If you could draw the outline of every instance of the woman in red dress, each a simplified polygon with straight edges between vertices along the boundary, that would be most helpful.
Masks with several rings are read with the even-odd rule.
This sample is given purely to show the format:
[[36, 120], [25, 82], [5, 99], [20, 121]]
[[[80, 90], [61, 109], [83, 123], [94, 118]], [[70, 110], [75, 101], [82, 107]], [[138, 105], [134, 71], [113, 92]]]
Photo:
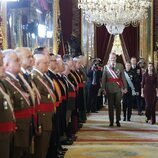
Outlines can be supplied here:
[[156, 73], [155, 73], [153, 64], [151, 63], [149, 63], [146, 71], [143, 76], [142, 81], [142, 92], [141, 90], [142, 94], [141, 94], [145, 99], [146, 106], [145, 111], [145, 113], [147, 118], [146, 122], [148, 123], [155, 124], [156, 122], [155, 109], [156, 103], [156, 99], [158, 95], [158, 90], [157, 88], [158, 86]]

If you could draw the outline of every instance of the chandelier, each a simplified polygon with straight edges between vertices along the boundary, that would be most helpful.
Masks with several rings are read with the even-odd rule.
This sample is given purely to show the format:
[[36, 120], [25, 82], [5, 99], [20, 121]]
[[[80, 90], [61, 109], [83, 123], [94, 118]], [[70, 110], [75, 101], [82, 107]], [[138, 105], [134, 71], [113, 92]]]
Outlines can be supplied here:
[[97, 24], [98, 25], [105, 25], [109, 33], [112, 34], [116, 35], [117, 34], [121, 34], [126, 26], [129, 26], [131, 23], [133, 26], [137, 26], [137, 25], [143, 18], [147, 18], [148, 12], [148, 7], [149, 9], [151, 3], [150, 2], [149, 0], [78, 0], [78, 8], [81, 9], [82, 9], [84, 17], [88, 22], [92, 23], [92, 22]]

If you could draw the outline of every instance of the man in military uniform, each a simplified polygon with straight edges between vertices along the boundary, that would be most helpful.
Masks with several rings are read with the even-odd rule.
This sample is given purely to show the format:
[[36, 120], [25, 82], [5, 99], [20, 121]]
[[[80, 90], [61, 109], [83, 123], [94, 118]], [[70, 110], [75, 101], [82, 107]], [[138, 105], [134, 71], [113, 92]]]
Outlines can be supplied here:
[[49, 146], [50, 139], [51, 133], [54, 127], [54, 126], [52, 123], [53, 116], [56, 110], [55, 104], [56, 100], [56, 98], [53, 92], [50, 88], [50, 85], [47, 79], [46, 78], [45, 74], [48, 70], [49, 63], [49, 59], [47, 55], [39, 54], [35, 54], [37, 55], [34, 55], [35, 60], [35, 64], [33, 69], [32, 72], [32, 78], [38, 89], [41, 95], [41, 101], [39, 106], [38, 104], [37, 111], [39, 119], [38, 125], [39, 129], [38, 134], [39, 132], [39, 136], [35, 139], [35, 157], [38, 158], [46, 158], [47, 153]]
[[29, 99], [29, 95], [24, 91], [19, 82], [19, 81], [16, 76], [17, 76], [20, 71], [20, 63], [15, 51], [13, 50], [7, 50], [5, 51], [4, 52], [4, 64], [6, 76], [5, 78], [5, 82], [4, 82], [6, 87], [9, 91], [10, 95], [13, 100], [14, 114], [16, 119], [16, 123], [17, 129], [14, 138], [14, 144], [15, 148], [14, 155], [15, 158], [28, 157], [26, 158], [30, 157], [29, 148], [30, 147], [29, 136], [30, 124], [32, 115], [32, 111], [31, 104]]
[[102, 79], [102, 87], [105, 91], [105, 93], [107, 96], [108, 101], [109, 113], [110, 125], [108, 126], [112, 127], [114, 122], [114, 107], [116, 107], [116, 123], [119, 128], [121, 125], [120, 126], [121, 104], [122, 93], [126, 93], [127, 91], [127, 86], [124, 74], [124, 69], [122, 64], [116, 62], [116, 55], [115, 53], [111, 53], [109, 56], [109, 60], [107, 65], [105, 66], [104, 67]]
[[34, 154], [34, 139], [37, 129], [37, 119], [36, 108], [40, 103], [40, 99], [41, 97], [39, 92], [35, 84], [31, 78], [31, 74], [30, 70], [31, 70], [34, 63], [34, 61], [32, 53], [29, 48], [23, 47], [18, 47], [17, 49], [16, 47], [16, 52], [20, 60], [21, 64], [21, 70], [17, 77], [18, 77], [20, 83], [24, 90], [29, 94], [30, 98], [29, 97], [33, 111], [32, 119], [31, 123], [30, 132], [30, 137], [31, 149], [31, 153]]
[[11, 158], [13, 153], [11, 152], [13, 147], [13, 134], [15, 131], [15, 118], [12, 103], [10, 98], [8, 94], [8, 92], [3, 82], [4, 69], [3, 66], [3, 56], [1, 52], [0, 53], [0, 157], [5, 158]]

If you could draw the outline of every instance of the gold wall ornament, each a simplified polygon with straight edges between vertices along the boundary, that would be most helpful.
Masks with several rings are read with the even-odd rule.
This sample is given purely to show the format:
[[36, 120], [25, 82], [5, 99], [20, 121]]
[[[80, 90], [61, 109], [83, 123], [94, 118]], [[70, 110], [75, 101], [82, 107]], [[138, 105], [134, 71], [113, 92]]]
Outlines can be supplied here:
[[151, 2], [151, 6], [148, 12], [148, 18], [144, 20], [140, 23], [140, 29], [139, 33], [140, 41], [140, 57], [143, 57], [144, 58], [146, 62], [154, 62], [154, 58], [153, 41], [153, 0]]
[[3, 49], [3, 38], [2, 25], [2, 17], [0, 15], [0, 49]]
[[95, 57], [97, 56], [95, 49], [95, 43], [96, 45], [95, 41], [96, 37], [95, 36], [96, 29], [94, 24], [93, 23], [91, 24], [86, 21], [83, 15], [83, 12], [81, 12], [81, 49], [83, 53], [87, 58], [88, 60], [89, 56], [94, 58]]
[[58, 53], [59, 48], [59, 44], [58, 35], [59, 33], [58, 26], [59, 28], [58, 24], [58, 20], [60, 13], [59, 4], [59, 0], [54, 0], [53, 3], [53, 53], [56, 54]]
[[0, 13], [2, 21], [1, 22], [1, 27], [0, 25], [1, 29], [0, 27], [1, 31], [0, 30], [1, 33], [1, 37], [0, 41], [2, 44], [2, 49], [7, 49], [8, 48], [7, 35], [7, 2], [5, 1], [1, 1], [0, 4]]

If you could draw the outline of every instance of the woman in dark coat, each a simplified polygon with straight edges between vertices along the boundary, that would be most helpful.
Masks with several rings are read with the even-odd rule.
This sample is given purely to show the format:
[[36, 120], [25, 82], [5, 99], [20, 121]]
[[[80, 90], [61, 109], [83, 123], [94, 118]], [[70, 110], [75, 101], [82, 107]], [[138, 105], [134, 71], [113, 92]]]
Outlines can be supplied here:
[[158, 95], [158, 91], [157, 87], [158, 85], [157, 81], [157, 77], [155, 73], [153, 64], [151, 63], [149, 63], [146, 71], [143, 76], [142, 81], [142, 97], [146, 98], [145, 99], [146, 107], [145, 109], [146, 113], [145, 113], [147, 118], [146, 122], [148, 123], [155, 124], [156, 122], [155, 110], [156, 102], [156, 98]]

